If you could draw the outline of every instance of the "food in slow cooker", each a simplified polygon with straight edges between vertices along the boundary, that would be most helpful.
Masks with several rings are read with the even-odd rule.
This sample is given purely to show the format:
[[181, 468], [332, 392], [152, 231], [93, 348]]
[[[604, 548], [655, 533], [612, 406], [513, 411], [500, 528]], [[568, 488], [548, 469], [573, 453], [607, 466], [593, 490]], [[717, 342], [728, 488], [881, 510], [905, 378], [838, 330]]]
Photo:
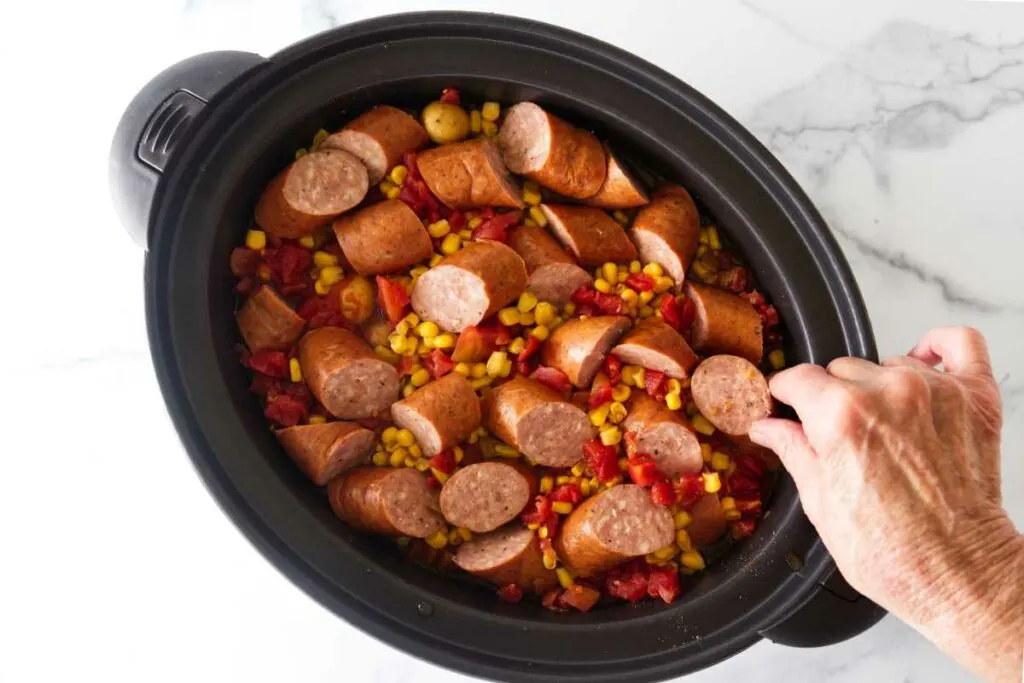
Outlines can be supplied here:
[[599, 138], [528, 101], [503, 110], [495, 101], [468, 108], [450, 87], [419, 113], [379, 104], [332, 134], [322, 130], [267, 187], [254, 212], [255, 224], [230, 257], [239, 300], [240, 353], [269, 424], [286, 453], [314, 484], [325, 487], [331, 510], [355, 529], [391, 538], [411, 559], [487, 582], [509, 603], [535, 594], [549, 610], [588, 610], [602, 601], [660, 599], [670, 604], [721, 549], [754, 533], [776, 460], [744, 438], [753, 421], [772, 412], [764, 373], [784, 367], [778, 314], [757, 290], [750, 273], [682, 186], [663, 182], [649, 189]]

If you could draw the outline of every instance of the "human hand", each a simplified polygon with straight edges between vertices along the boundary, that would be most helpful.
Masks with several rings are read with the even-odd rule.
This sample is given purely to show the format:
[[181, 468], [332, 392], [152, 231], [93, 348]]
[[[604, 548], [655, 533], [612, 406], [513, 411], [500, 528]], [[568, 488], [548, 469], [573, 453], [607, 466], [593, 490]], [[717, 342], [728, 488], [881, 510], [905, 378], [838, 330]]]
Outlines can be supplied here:
[[[949, 654], [990, 679], [1020, 680], [1024, 613], [1020, 587], [1024, 542], [1001, 506], [999, 452], [1002, 421], [1000, 400], [983, 337], [975, 330], [960, 327], [933, 329], [907, 356], [890, 359], [879, 365], [855, 357], [838, 359], [825, 368], [804, 364], [782, 372], [769, 381], [773, 396], [795, 409], [802, 422], [771, 418], [756, 423], [750, 439], [777, 452], [795, 481], [806, 513], [851, 585], [931, 638]], [[944, 371], [934, 369], [941, 361]]]

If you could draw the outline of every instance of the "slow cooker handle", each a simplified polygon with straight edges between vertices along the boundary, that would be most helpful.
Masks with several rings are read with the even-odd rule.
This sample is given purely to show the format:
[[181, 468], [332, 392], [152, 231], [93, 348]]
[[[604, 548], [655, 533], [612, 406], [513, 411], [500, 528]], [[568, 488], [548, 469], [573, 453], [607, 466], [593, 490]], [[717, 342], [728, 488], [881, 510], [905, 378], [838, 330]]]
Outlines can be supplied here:
[[201, 54], [181, 61], [166, 69], [147, 83], [132, 100], [122, 116], [114, 135], [109, 160], [109, 182], [115, 209], [124, 227], [136, 243], [146, 249], [151, 210], [164, 171], [194, 122], [211, 99], [243, 75], [269, 62], [263, 57], [254, 53], [235, 51], [220, 51]]
[[810, 600], [796, 612], [780, 623], [761, 632], [762, 636], [776, 643], [796, 647], [817, 647], [835, 644], [856, 636], [877, 623], [887, 614], [885, 610], [853, 589], [836, 570], [829, 578], [821, 583], [818, 590]]

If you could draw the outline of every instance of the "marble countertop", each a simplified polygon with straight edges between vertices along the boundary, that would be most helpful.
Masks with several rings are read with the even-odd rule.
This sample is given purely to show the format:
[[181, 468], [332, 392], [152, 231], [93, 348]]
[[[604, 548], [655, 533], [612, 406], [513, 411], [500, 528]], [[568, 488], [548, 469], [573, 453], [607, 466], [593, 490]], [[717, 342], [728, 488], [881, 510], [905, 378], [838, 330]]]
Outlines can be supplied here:
[[[7, 436], [0, 467], [0, 682], [100, 679], [111, 681], [364, 681], [398, 683], [471, 680], [401, 654], [333, 617], [279, 575], [226, 520], [196, 477], [169, 423], [154, 377], [146, 345], [141, 284], [144, 257], [118, 226], [106, 193], [106, 154], [121, 109], [148, 78], [175, 60], [209, 49], [244, 49], [269, 54], [309, 34], [385, 11], [436, 8], [434, 2], [317, 0], [96, 0], [90, 3], [11, 3], [0, 10], [0, 72], [5, 92], [3, 114], [4, 249], [0, 253], [5, 329], [3, 344]], [[628, 12], [595, 11], [598, 3], [525, 1], [513, 2], [445, 2], [445, 7], [509, 12], [574, 28], [630, 50], [694, 85], [749, 127], [786, 164], [824, 213], [851, 263], [867, 301], [883, 356], [903, 352], [930, 326], [956, 322], [977, 326], [988, 335], [1005, 405], [1003, 496], [1018, 527], [1024, 522], [1024, 378], [1020, 336], [1024, 329], [1024, 184], [1024, 5], [1004, 3], [838, 3], [807, 0], [723, 0], [713, 3], [648, 2]], [[900, 622], [889, 617], [871, 631], [841, 645], [815, 650], [788, 649], [765, 642], [687, 681], [784, 680], [793, 683], [864, 681], [926, 683], [968, 681], [969, 676]]]

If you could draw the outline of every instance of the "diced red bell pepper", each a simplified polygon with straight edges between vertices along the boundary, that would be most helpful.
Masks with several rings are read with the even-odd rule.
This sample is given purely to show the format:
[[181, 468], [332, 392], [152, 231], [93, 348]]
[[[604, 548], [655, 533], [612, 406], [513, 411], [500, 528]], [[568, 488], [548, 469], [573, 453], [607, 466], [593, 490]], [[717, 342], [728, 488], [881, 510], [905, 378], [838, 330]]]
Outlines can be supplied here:
[[744, 518], [756, 517], [760, 515], [762, 511], [762, 500], [758, 497], [735, 497], [735, 509], [740, 512]]
[[471, 326], [464, 329], [459, 335], [452, 354], [452, 360], [456, 362], [484, 362], [498, 346], [497, 342], [499, 334], [497, 329], [480, 326]]
[[253, 370], [275, 378], [286, 378], [289, 374], [289, 362], [286, 354], [280, 351], [275, 351], [259, 349], [253, 352], [248, 359], [248, 367]]
[[530, 377], [544, 384], [556, 392], [563, 395], [571, 390], [572, 385], [566, 374], [555, 368], [544, 366], [539, 366], [530, 376]]
[[423, 364], [433, 378], [438, 379], [444, 376], [454, 368], [455, 364], [449, 356], [439, 349], [434, 349], [423, 358]]
[[497, 594], [498, 598], [504, 602], [511, 604], [516, 604], [522, 601], [524, 596], [524, 592], [522, 588], [515, 584], [508, 584], [498, 589]]
[[541, 345], [541, 341], [537, 337], [530, 335], [526, 343], [524, 350], [517, 355], [517, 361], [525, 361], [531, 358], [539, 349]]
[[580, 583], [576, 583], [563, 591], [559, 599], [562, 604], [573, 608], [581, 612], [586, 612], [594, 606], [600, 598], [600, 592], [593, 588]]
[[457, 465], [455, 461], [454, 452], [450, 449], [446, 449], [436, 454], [430, 458], [429, 463], [430, 467], [448, 475], [453, 474]]
[[590, 469], [601, 482], [611, 481], [620, 474], [616, 449], [611, 446], [605, 446], [599, 439], [594, 438], [584, 444], [583, 449], [585, 458]]
[[477, 216], [481, 218], [483, 222], [489, 220], [496, 216], [496, 209], [492, 206], [489, 205], [482, 208], [477, 211]]
[[410, 302], [407, 291], [403, 285], [382, 276], [376, 276], [378, 304], [384, 311], [390, 323], [396, 324], [404, 317], [406, 308]]
[[264, 260], [271, 270], [273, 281], [287, 284], [297, 282], [304, 279], [312, 263], [311, 253], [306, 249], [291, 243], [285, 243], [275, 248], [269, 247], [264, 250]]
[[399, 358], [396, 369], [400, 376], [411, 374], [412, 369], [418, 362], [417, 358], [403, 355]]
[[449, 104], [460, 105], [461, 101], [460, 92], [455, 88], [444, 88], [438, 101]]
[[580, 316], [592, 317], [597, 315], [601, 312], [594, 303], [585, 303], [577, 305], [576, 313]]
[[674, 329], [679, 330], [681, 327], [681, 317], [674, 297], [669, 294], [665, 294], [658, 300], [658, 309], [664, 322]]
[[594, 302], [598, 310], [605, 315], [619, 315], [623, 312], [624, 305], [623, 301], [620, 297], [610, 293], [595, 292], [594, 298]]
[[742, 519], [730, 523], [730, 528], [731, 534], [734, 539], [739, 540], [751, 536], [756, 529], [757, 522], [753, 519]]
[[604, 371], [607, 376], [609, 381], [613, 384], [617, 384], [621, 381], [622, 361], [615, 356], [609, 353], [605, 360], [604, 367]]
[[677, 499], [676, 491], [668, 480], [659, 472], [658, 476], [651, 486], [651, 493], [652, 499], [656, 504], [666, 506], [675, 504]]
[[625, 281], [626, 286], [638, 292], [651, 291], [655, 288], [655, 282], [653, 278], [643, 273], [634, 273], [629, 275]]
[[550, 499], [554, 502], [568, 502], [575, 506], [584, 499], [579, 484], [574, 482], [570, 482], [558, 486], [551, 492]]
[[245, 247], [239, 247], [232, 250], [230, 257], [230, 266], [232, 274], [237, 278], [250, 277], [256, 275], [257, 270], [262, 260], [262, 258], [259, 252]]
[[516, 361], [515, 366], [515, 374], [529, 377], [536, 368], [539, 361], [540, 360], [536, 357], [523, 361]]
[[662, 401], [666, 392], [666, 378], [665, 373], [649, 369], [645, 369], [644, 376], [644, 383], [646, 392], [652, 397]]
[[612, 402], [612, 385], [609, 383], [605, 383], [594, 387], [590, 392], [588, 400], [588, 406], [591, 410], [607, 403]]
[[251, 392], [263, 398], [272, 390], [276, 390], [281, 391], [282, 384], [280, 380], [275, 379], [267, 375], [259, 373], [255, 373], [252, 380], [250, 387]]
[[541, 529], [546, 528], [546, 534], [547, 538], [552, 539], [557, 537], [560, 521], [560, 517], [556, 514], [551, 513], [540, 526]]
[[304, 401], [291, 392], [272, 389], [267, 393], [264, 413], [267, 418], [278, 424], [288, 427], [300, 424], [308, 416], [308, 401]]
[[627, 458], [631, 460], [635, 458], [639, 455], [638, 450], [638, 433], [631, 431], [624, 432], [623, 439], [624, 447]]
[[453, 208], [448, 214], [447, 219], [452, 230], [455, 232], [459, 231], [466, 226], [466, 222], [465, 214], [461, 211]]
[[694, 302], [689, 298], [685, 296], [681, 296], [676, 301], [676, 307], [679, 318], [679, 325], [678, 329], [688, 341], [692, 328], [696, 315], [696, 308]]
[[503, 242], [507, 241], [507, 231], [519, 222], [521, 217], [521, 212], [517, 211], [510, 211], [496, 216], [484, 222], [473, 231], [473, 240], [480, 240], [486, 239]]
[[681, 475], [678, 485], [678, 501], [681, 507], [688, 510], [694, 506], [701, 498], [705, 493], [703, 479], [700, 474]]
[[648, 487], [656, 481], [659, 474], [656, 465], [651, 457], [645, 454], [638, 454], [629, 462], [627, 471], [630, 478], [634, 484], [643, 487]]
[[608, 572], [605, 579], [605, 591], [609, 596], [635, 603], [647, 596], [648, 590], [648, 578], [649, 568], [642, 559], [623, 565]]
[[730, 495], [737, 496], [742, 496], [759, 495], [760, 491], [760, 483], [759, 479], [749, 472], [737, 469], [726, 479], [726, 489]]
[[434, 490], [440, 489], [441, 485], [437, 478], [431, 474], [426, 477], [426, 484], [429, 489]]
[[568, 610], [561, 604], [559, 599], [563, 591], [559, 588], [553, 588], [545, 593], [542, 598], [542, 606], [547, 609], [557, 612], [564, 612]]
[[552, 514], [552, 502], [549, 497], [542, 495], [538, 495], [534, 499], [520, 515], [521, 521], [527, 525], [544, 523]]
[[749, 472], [759, 479], [765, 474], [767, 468], [764, 462], [759, 457], [745, 453], [734, 455], [734, 461], [737, 467], [737, 471], [744, 471]]
[[571, 296], [571, 300], [577, 305], [584, 304], [593, 304], [595, 300], [594, 296], [597, 292], [593, 289], [582, 284]]
[[349, 324], [341, 313], [339, 297], [333, 291], [322, 297], [315, 294], [309, 296], [300, 303], [296, 311], [300, 316], [307, 320], [307, 329], [314, 329], [326, 326], [345, 326]]
[[667, 604], [671, 604], [680, 594], [679, 575], [677, 570], [671, 566], [650, 566], [647, 589], [648, 597], [659, 598]]

